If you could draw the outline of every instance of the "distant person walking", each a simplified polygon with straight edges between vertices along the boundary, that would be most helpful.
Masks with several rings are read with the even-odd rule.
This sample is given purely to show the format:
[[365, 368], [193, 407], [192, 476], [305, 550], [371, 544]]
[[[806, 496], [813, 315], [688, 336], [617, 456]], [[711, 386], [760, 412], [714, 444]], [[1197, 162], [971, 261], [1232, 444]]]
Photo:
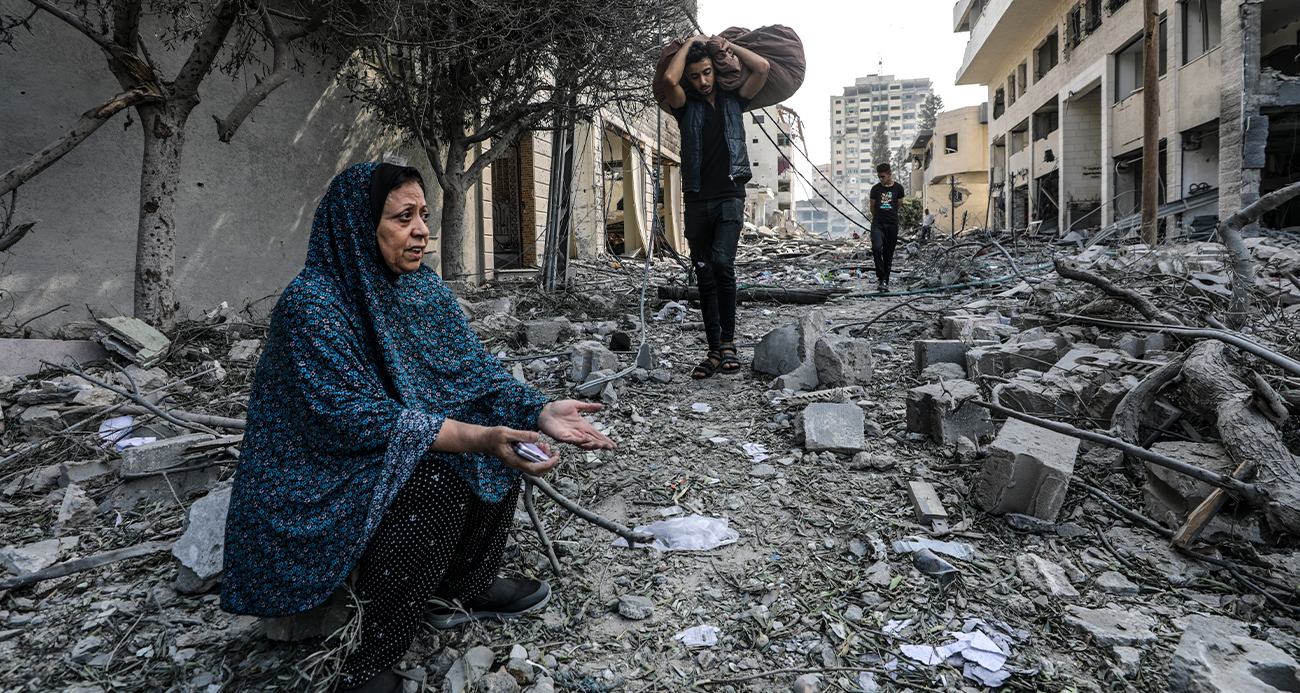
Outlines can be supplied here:
[[922, 221], [920, 240], [924, 242], [929, 240], [936, 220], [935, 216], [931, 213], [929, 209], [925, 208]]
[[872, 217], [871, 232], [872, 252], [878, 283], [878, 292], [884, 293], [889, 291], [889, 280], [898, 232], [898, 207], [901, 203], [905, 193], [901, 185], [893, 180], [891, 166], [887, 163], [882, 163], [875, 167], [880, 181], [870, 189], [870, 209]]

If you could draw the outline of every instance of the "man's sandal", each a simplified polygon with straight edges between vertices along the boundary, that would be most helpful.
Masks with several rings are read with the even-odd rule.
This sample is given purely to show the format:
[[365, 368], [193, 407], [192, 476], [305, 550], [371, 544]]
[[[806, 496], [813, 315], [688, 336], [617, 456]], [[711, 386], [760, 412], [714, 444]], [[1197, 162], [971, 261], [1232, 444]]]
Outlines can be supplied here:
[[706, 359], [695, 366], [691, 374], [692, 379], [698, 380], [707, 379], [716, 373], [723, 360], [722, 356], [718, 351], [710, 350], [707, 354]]
[[743, 366], [737, 355], [737, 351], [734, 345], [728, 345], [720, 348], [719, 352], [720, 356], [720, 361], [718, 369], [725, 374], [733, 374], [739, 372]]

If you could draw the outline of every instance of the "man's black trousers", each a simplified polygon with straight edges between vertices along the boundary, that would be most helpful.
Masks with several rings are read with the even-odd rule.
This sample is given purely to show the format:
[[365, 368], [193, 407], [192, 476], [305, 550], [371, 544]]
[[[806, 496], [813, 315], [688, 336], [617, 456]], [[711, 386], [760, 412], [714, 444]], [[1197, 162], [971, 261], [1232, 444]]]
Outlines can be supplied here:
[[687, 240], [700, 294], [702, 316], [710, 349], [716, 350], [721, 344], [734, 342], [736, 306], [735, 256], [742, 227], [744, 200], [738, 196], [686, 202], [684, 213], [685, 236]]
[[892, 262], [897, 241], [898, 227], [897, 223], [873, 222], [871, 229], [872, 255], [878, 282], [888, 283], [892, 267]]

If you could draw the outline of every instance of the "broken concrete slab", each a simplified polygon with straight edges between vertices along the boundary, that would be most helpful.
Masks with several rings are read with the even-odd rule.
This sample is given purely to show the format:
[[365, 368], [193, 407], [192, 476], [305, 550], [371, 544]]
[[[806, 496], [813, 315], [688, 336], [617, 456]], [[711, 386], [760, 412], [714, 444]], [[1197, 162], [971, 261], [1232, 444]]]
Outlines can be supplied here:
[[1139, 611], [1129, 609], [1113, 608], [1092, 609], [1074, 606], [1066, 613], [1066, 624], [1072, 628], [1091, 636], [1092, 644], [1103, 647], [1125, 646], [1144, 647], [1158, 643], [1158, 636], [1153, 632], [1156, 622], [1149, 616]]
[[68, 462], [58, 465], [59, 473], [57, 485], [65, 488], [70, 484], [80, 484], [111, 473], [111, 467], [105, 462], [98, 460], [86, 460], [74, 462]]
[[869, 340], [828, 335], [818, 339], [815, 343], [812, 360], [816, 370], [819, 386], [825, 388], [868, 385], [872, 379], [873, 371], [872, 346]]
[[653, 617], [654, 613], [654, 603], [651, 599], [644, 597], [632, 595], [623, 595], [619, 597], [618, 606], [618, 611], [621, 616], [633, 620], [643, 620]]
[[192, 444], [213, 440], [215, 436], [202, 433], [197, 433], [167, 438], [143, 445], [124, 449], [121, 453], [122, 457], [120, 471], [124, 474], [132, 474], [155, 471], [180, 465], [183, 461], [183, 455]]
[[1128, 580], [1124, 575], [1114, 571], [1106, 571], [1097, 576], [1095, 583], [1096, 587], [1107, 594], [1126, 596], [1136, 595], [1140, 593], [1140, 588], [1135, 584]]
[[807, 406], [799, 415], [796, 422], [796, 432], [806, 450], [810, 452], [818, 452], [827, 451], [853, 454], [865, 448], [864, 427], [865, 418], [862, 409], [851, 403], [815, 403]]
[[160, 332], [143, 321], [132, 317], [119, 316], [110, 318], [100, 318], [96, 320], [99, 327], [93, 338], [109, 350], [120, 354], [142, 368], [147, 368], [161, 361], [170, 347], [170, 340]]
[[1068, 351], [1069, 343], [1059, 335], [1052, 335], [1048, 338], [1027, 342], [1020, 342], [970, 349], [966, 355], [967, 372], [973, 377], [980, 375], [1002, 376], [1006, 373], [1027, 368], [1044, 372], [1051, 368]]
[[960, 437], [964, 437], [973, 440], [996, 432], [987, 410], [973, 405], [961, 406], [965, 400], [978, 397], [980, 388], [967, 380], [946, 380], [914, 388], [908, 391], [906, 402], [906, 426], [908, 432], [928, 434], [935, 442], [946, 445], [955, 445]]
[[1171, 584], [1180, 585], [1206, 574], [1206, 569], [1198, 562], [1186, 560], [1171, 548], [1168, 541], [1151, 533], [1124, 526], [1116, 526], [1105, 530], [1104, 534], [1119, 554], [1132, 561], [1148, 564], [1163, 575]]
[[37, 572], [59, 561], [65, 551], [75, 548], [79, 542], [79, 537], [64, 537], [35, 542], [18, 547], [8, 546], [0, 549], [0, 564], [12, 573], [20, 576]]
[[576, 333], [573, 325], [567, 318], [559, 317], [553, 319], [524, 321], [520, 324], [516, 333], [516, 340], [520, 345], [538, 347], [549, 347], [572, 338]]
[[172, 547], [172, 552], [182, 565], [191, 570], [198, 579], [206, 581], [218, 578], [222, 570], [226, 519], [232, 491], [232, 482], [224, 482], [216, 487], [205, 496], [192, 504], [189, 509], [186, 528], [183, 534]]
[[36, 373], [44, 368], [42, 362], [47, 362], [59, 365], [75, 365], [109, 358], [109, 353], [99, 344], [93, 341], [85, 340], [13, 339], [0, 339], [0, 376], [15, 376]]
[[56, 520], [56, 528], [75, 527], [86, 524], [93, 520], [97, 511], [97, 505], [78, 484], [72, 483], [66, 486], [63, 499]]
[[1044, 593], [1058, 598], [1069, 599], [1077, 598], [1081, 595], [1070, 583], [1065, 571], [1061, 566], [1033, 553], [1016, 555], [1015, 560], [1019, 576], [1029, 585]]
[[1169, 690], [1175, 693], [1237, 693], [1242, 692], [1263, 693], [1289, 691], [1300, 691], [1300, 663], [1273, 644], [1249, 637], [1244, 623], [1223, 617], [1194, 614], [1187, 619], [1187, 626], [1172, 659], [1169, 674]]
[[585, 382], [588, 376], [594, 371], [608, 370], [615, 371], [619, 370], [620, 363], [618, 356], [608, 349], [600, 342], [593, 340], [587, 340], [576, 343], [573, 348], [570, 356], [571, 366], [569, 379], [576, 382]]
[[763, 336], [755, 348], [752, 366], [755, 371], [775, 376], [784, 375], [793, 371], [806, 361], [811, 361], [817, 340], [825, 334], [825, 319], [823, 313], [819, 308], [803, 316], [798, 323], [788, 324], [770, 331]]
[[1050, 431], [1019, 420], [1009, 419], [986, 450], [985, 460], [974, 490], [976, 503], [986, 510], [998, 514], [1014, 512], [1054, 522], [1064, 501], [1079, 444], [1077, 439]]
[[946, 339], [942, 340], [917, 340], [913, 342], [914, 364], [918, 373], [924, 372], [928, 367], [941, 363], [958, 364], [964, 372], [966, 364], [966, 354], [972, 348], [994, 346], [997, 342], [989, 340], [975, 340], [965, 341], [957, 339]]
[[[1211, 485], [1158, 465], [1146, 463], [1149, 474], [1147, 482], [1143, 487], [1145, 508], [1149, 516], [1167, 527], [1179, 528], [1188, 514], [1209, 496], [1213, 489]], [[1216, 443], [1199, 443], [1188, 441], [1162, 441], [1151, 446], [1152, 451], [1222, 475], [1230, 476], [1237, 466], [1222, 444]]]
[[919, 377], [923, 382], [930, 383], [938, 382], [946, 380], [962, 380], [966, 379], [966, 372], [963, 364], [942, 362], [932, 364], [928, 366], [921, 372]]
[[942, 322], [943, 339], [948, 340], [969, 341], [974, 339], [973, 334], [974, 327], [978, 325], [986, 325], [1001, 324], [1001, 316], [996, 313], [980, 316], [972, 315], [955, 315], [943, 317]]
[[772, 381], [772, 388], [778, 390], [788, 389], [795, 392], [816, 390], [818, 385], [818, 375], [814, 363], [810, 360], [802, 363], [790, 372], [780, 375]]

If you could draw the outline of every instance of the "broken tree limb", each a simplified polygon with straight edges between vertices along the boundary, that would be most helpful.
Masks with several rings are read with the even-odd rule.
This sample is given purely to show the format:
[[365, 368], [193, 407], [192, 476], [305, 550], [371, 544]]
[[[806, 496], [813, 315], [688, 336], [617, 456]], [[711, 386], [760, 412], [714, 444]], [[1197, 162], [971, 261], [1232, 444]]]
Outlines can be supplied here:
[[1235, 462], [1246, 467], [1246, 475], [1252, 467], [1258, 471], [1259, 477], [1254, 485], [1267, 498], [1262, 508], [1274, 528], [1300, 535], [1300, 465], [1284, 443], [1281, 434], [1270, 420], [1253, 405], [1254, 395], [1242, 366], [1231, 361], [1223, 343], [1209, 340], [1195, 344], [1188, 352], [1182, 368], [1185, 398], [1192, 409], [1208, 420], [1212, 420], [1226, 450]]
[[554, 574], [558, 578], [562, 578], [562, 569], [545, 529], [536, 510], [534, 500], [534, 484], [530, 481], [529, 477], [525, 477], [524, 499], [524, 507], [544, 548]]
[[1112, 297], [1120, 298], [1138, 310], [1145, 318], [1168, 325], [1182, 326], [1183, 322], [1171, 314], [1159, 308], [1150, 299], [1131, 289], [1125, 289], [1106, 278], [1083, 269], [1075, 261], [1057, 258], [1054, 262], [1055, 269], [1059, 275], [1065, 278], [1087, 283], [1102, 290]]
[[1060, 317], [1068, 321], [1114, 328], [1159, 330], [1181, 337], [1214, 339], [1235, 346], [1295, 375], [1300, 375], [1300, 362], [1239, 334], [1228, 330], [1181, 327], [1168, 325], [1103, 319], [1073, 314], [1061, 314]]
[[131, 393], [102, 381], [73, 368], [47, 363], [47, 365], [55, 369], [81, 378], [93, 384], [111, 391], [135, 402], [149, 412], [169, 422], [185, 428], [215, 435], [217, 432], [199, 423], [184, 421], [167, 413], [150, 403], [141, 396]]
[[992, 403], [973, 398], [962, 401], [961, 406], [971, 404], [985, 408], [1000, 415], [1020, 420], [1061, 434], [1118, 449], [1141, 459], [1186, 475], [1216, 487], [1237, 493], [1253, 505], [1263, 500], [1257, 486], [1224, 476], [1160, 454], [1110, 436], [1091, 431], [1086, 431], [1064, 423], [1046, 420]]
[[[246, 420], [234, 418], [192, 413], [181, 410], [169, 409], [166, 413], [180, 420], [205, 426], [238, 430], [246, 430]], [[119, 409], [120, 413], [136, 415], [153, 414], [154, 412], [141, 406], [131, 405], [122, 405]]]
[[[758, 287], [752, 287], [737, 290], [737, 301], [766, 301], [789, 304], [810, 304], [823, 303], [832, 295], [848, 292], [841, 290], [798, 289]], [[699, 290], [695, 287], [671, 286], [659, 286], [658, 297], [665, 300], [699, 300]]]
[[[1151, 410], [1159, 393], [1179, 376], [1182, 366], [1182, 357], [1162, 366], [1146, 376], [1138, 385], [1124, 395], [1117, 406], [1111, 420], [1111, 433], [1119, 439], [1132, 444], [1141, 444], [1140, 428], [1144, 414]], [[1126, 460], [1130, 474], [1139, 484], [1146, 481], [1146, 469], [1139, 461], [1126, 455]]]
[[36, 572], [11, 578], [0, 580], [0, 590], [10, 589], [99, 567], [119, 561], [153, 554], [171, 549], [174, 541], [155, 541], [106, 552], [57, 564]]
[[620, 524], [596, 514], [583, 508], [558, 492], [543, 479], [524, 474], [525, 481], [535, 486], [562, 507], [577, 516], [595, 525], [618, 535], [628, 541], [629, 545], [654, 543], [656, 537], [652, 535], [636, 532]]
[[1251, 371], [1251, 380], [1256, 393], [1267, 408], [1264, 412], [1274, 424], [1281, 425], [1289, 419], [1289, 410], [1281, 397], [1260, 373]]
[[23, 184], [56, 162], [86, 139], [121, 110], [149, 101], [161, 100], [159, 96], [141, 87], [115, 95], [106, 102], [86, 111], [65, 135], [0, 176], [0, 196], [7, 194]]
[[1249, 299], [1249, 289], [1254, 283], [1254, 261], [1240, 233], [1242, 228], [1257, 221], [1264, 214], [1300, 195], [1300, 181], [1270, 193], [1262, 197], [1224, 219], [1217, 225], [1217, 231], [1232, 261], [1232, 296], [1226, 317], [1228, 325], [1237, 330], [1246, 324], [1250, 306]]

